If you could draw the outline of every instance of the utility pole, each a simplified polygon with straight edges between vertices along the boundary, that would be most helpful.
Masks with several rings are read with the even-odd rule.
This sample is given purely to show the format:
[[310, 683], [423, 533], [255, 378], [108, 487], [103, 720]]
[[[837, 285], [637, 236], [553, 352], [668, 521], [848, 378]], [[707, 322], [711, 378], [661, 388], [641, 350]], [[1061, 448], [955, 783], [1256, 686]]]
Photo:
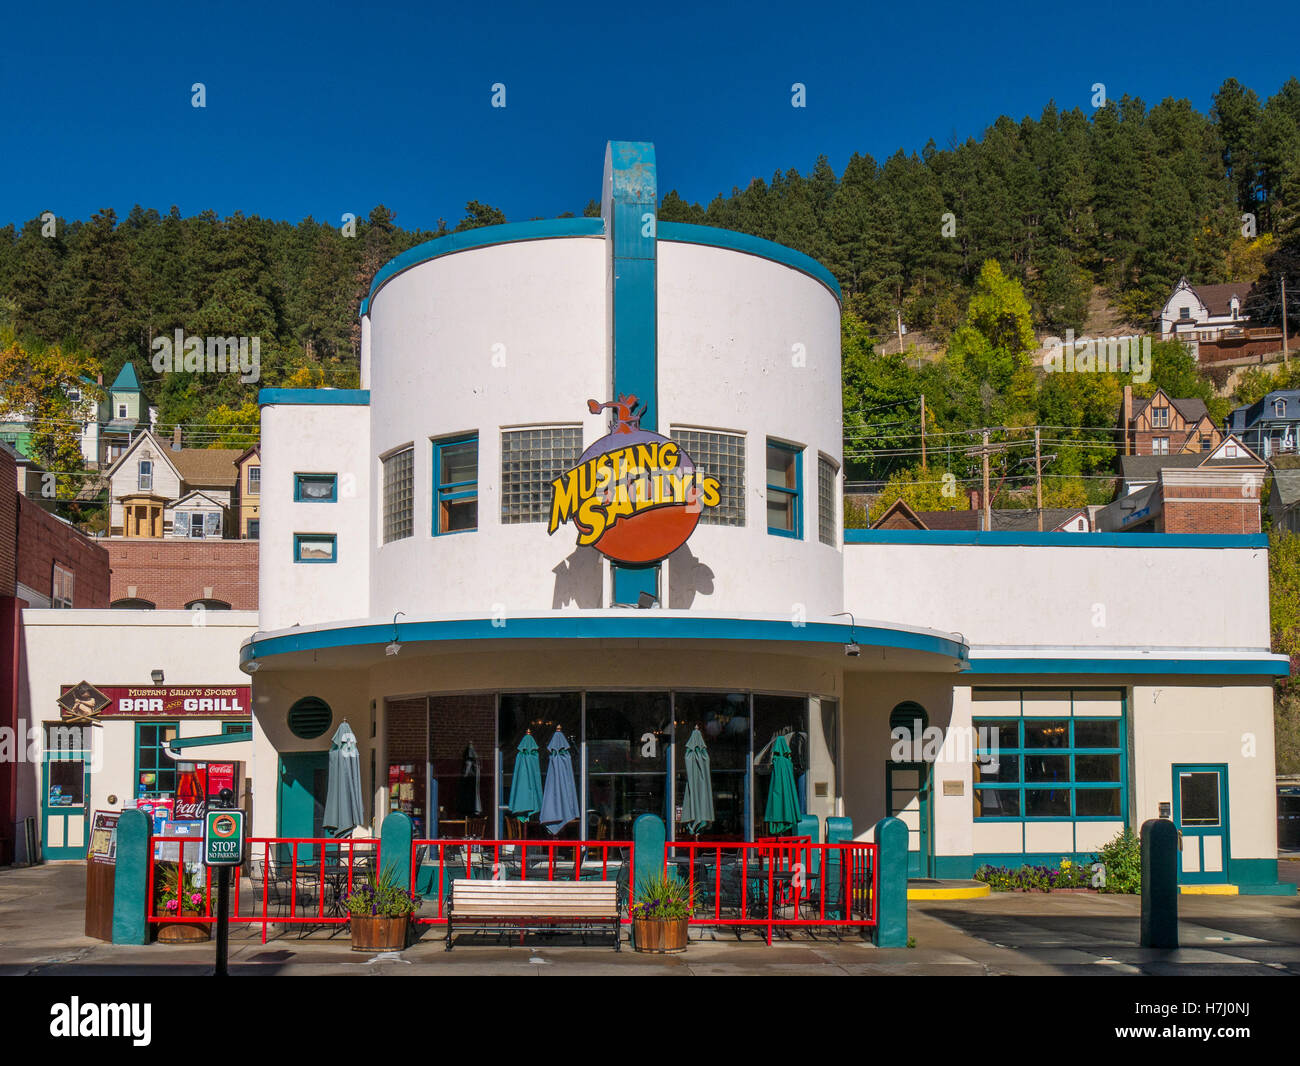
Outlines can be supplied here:
[[982, 499], [984, 514], [984, 531], [991, 531], [991, 507], [989, 499], [989, 432], [987, 428], [983, 430], [982, 441]]
[[927, 469], [926, 454], [925, 431], [926, 426], [925, 411], [925, 398], [923, 393], [920, 397], [920, 407], [921, 427], [920, 431], [921, 443], [921, 457], [923, 470]]
[[[989, 457], [993, 452], [1003, 453], [1011, 446], [1010, 442], [989, 445], [990, 430], [986, 427], [982, 432], [983, 442], [981, 446], [967, 449], [965, 454], [970, 457], [977, 456], [982, 457], [983, 513], [983, 530], [988, 532], [991, 528], [991, 513]], [[1007, 480], [1004, 475], [1003, 481]]]
[[1285, 284], [1286, 278], [1284, 273], [1281, 277], [1281, 296], [1282, 314], [1283, 348], [1284, 364], [1289, 371], [1289, 354], [1287, 309]]
[[902, 354], [903, 348], [901, 316], [901, 309], [896, 308], [897, 324], [897, 332], [900, 356]]
[[1037, 506], [1037, 523], [1039, 532], [1043, 532], [1042, 473], [1040, 443], [1040, 437], [1041, 431], [1039, 427], [1035, 427], [1035, 471]]

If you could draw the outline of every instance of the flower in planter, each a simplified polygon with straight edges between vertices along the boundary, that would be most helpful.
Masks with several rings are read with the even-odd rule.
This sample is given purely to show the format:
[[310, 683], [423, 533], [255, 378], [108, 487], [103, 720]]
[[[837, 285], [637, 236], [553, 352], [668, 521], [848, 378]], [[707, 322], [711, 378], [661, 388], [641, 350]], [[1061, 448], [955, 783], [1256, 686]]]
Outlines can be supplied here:
[[373, 869], [369, 872], [367, 880], [355, 888], [345, 901], [346, 910], [355, 917], [409, 918], [418, 908], [422, 897], [396, 884], [394, 867], [388, 866], [378, 876]]

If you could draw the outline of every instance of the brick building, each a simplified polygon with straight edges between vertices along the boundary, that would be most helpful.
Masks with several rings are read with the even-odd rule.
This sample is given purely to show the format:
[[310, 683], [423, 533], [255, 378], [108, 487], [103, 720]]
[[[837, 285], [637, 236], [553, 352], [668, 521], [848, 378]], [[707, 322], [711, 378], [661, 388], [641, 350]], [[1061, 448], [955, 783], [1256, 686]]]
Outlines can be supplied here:
[[[0, 445], [0, 725], [23, 744], [27, 742], [26, 726], [19, 718], [23, 608], [107, 608], [109, 588], [108, 552], [70, 524], [46, 512], [35, 501], [18, 492], [18, 464], [15, 453], [6, 445]], [[17, 765], [12, 759], [0, 760], [0, 865], [12, 862], [15, 851], [15, 826], [18, 782]]]
[[258, 541], [112, 538], [103, 541], [112, 567], [109, 601], [113, 607], [143, 609], [188, 609], [200, 604], [209, 609], [256, 610], [258, 605], [258, 574], [259, 546]]
[[1150, 398], [1134, 399], [1131, 386], [1125, 385], [1123, 395], [1122, 425], [1125, 429], [1124, 454], [1138, 456], [1196, 454], [1211, 452], [1222, 443], [1223, 435], [1210, 418], [1204, 401], [1193, 398], [1172, 398], [1161, 388]]
[[1267, 470], [1266, 463], [1231, 434], [1217, 449], [1205, 455], [1190, 453], [1166, 456], [1121, 456], [1122, 483], [1120, 496], [1096, 514], [1096, 528], [1103, 532], [1130, 531], [1211, 534], [1259, 533], [1261, 529], [1260, 492]]

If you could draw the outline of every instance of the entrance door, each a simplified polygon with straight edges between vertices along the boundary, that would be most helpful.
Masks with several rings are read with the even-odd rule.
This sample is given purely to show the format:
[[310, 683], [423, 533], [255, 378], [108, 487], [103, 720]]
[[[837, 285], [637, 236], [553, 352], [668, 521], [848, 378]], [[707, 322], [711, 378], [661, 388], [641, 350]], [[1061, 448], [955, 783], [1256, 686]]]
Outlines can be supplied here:
[[929, 763], [901, 763], [889, 762], [886, 767], [886, 792], [887, 814], [902, 820], [907, 827], [909, 839], [908, 878], [925, 878], [931, 876], [930, 842], [931, 832], [931, 767]]
[[1228, 772], [1226, 764], [1184, 764], [1173, 766], [1173, 819], [1182, 836], [1179, 864], [1179, 882], [1184, 883], [1225, 883], [1229, 880]]
[[66, 734], [61, 741], [53, 737], [54, 730], [48, 730], [42, 770], [43, 853], [46, 860], [85, 859], [90, 796], [90, 752], [85, 749], [85, 741], [66, 739], [70, 737], [82, 737], [81, 729], [61, 727], [60, 734]]
[[[326, 836], [323, 827], [324, 807], [327, 790], [328, 766], [328, 751], [285, 753], [280, 755], [280, 777], [278, 801], [277, 834], [282, 837], [299, 838], [320, 838]], [[300, 865], [314, 861], [314, 848], [309, 845], [298, 845], [297, 860]], [[281, 845], [280, 861], [286, 863], [292, 860], [292, 846]]]

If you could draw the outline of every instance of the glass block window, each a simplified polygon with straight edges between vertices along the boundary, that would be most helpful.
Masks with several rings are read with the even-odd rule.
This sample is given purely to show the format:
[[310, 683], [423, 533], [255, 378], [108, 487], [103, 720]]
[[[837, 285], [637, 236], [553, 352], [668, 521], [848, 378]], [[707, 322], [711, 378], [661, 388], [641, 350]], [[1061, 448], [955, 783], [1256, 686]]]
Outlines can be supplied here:
[[414, 448], [406, 448], [383, 459], [383, 543], [411, 537], [413, 533], [414, 486], [413, 465]]
[[671, 436], [694, 461], [698, 469], [706, 476], [717, 478], [720, 486], [720, 501], [717, 507], [702, 509], [699, 523], [731, 526], [745, 526], [745, 439], [743, 435], [696, 429], [687, 429], [674, 427]]
[[502, 500], [501, 520], [503, 524], [513, 524], [549, 521], [551, 504], [551, 483], [563, 473], [575, 466], [582, 451], [582, 429], [578, 426], [559, 426], [503, 431], [501, 436], [502, 448], [501, 496]]
[[836, 542], [835, 491], [837, 469], [832, 461], [823, 456], [818, 456], [818, 511], [819, 539], [821, 543], [834, 546]]

